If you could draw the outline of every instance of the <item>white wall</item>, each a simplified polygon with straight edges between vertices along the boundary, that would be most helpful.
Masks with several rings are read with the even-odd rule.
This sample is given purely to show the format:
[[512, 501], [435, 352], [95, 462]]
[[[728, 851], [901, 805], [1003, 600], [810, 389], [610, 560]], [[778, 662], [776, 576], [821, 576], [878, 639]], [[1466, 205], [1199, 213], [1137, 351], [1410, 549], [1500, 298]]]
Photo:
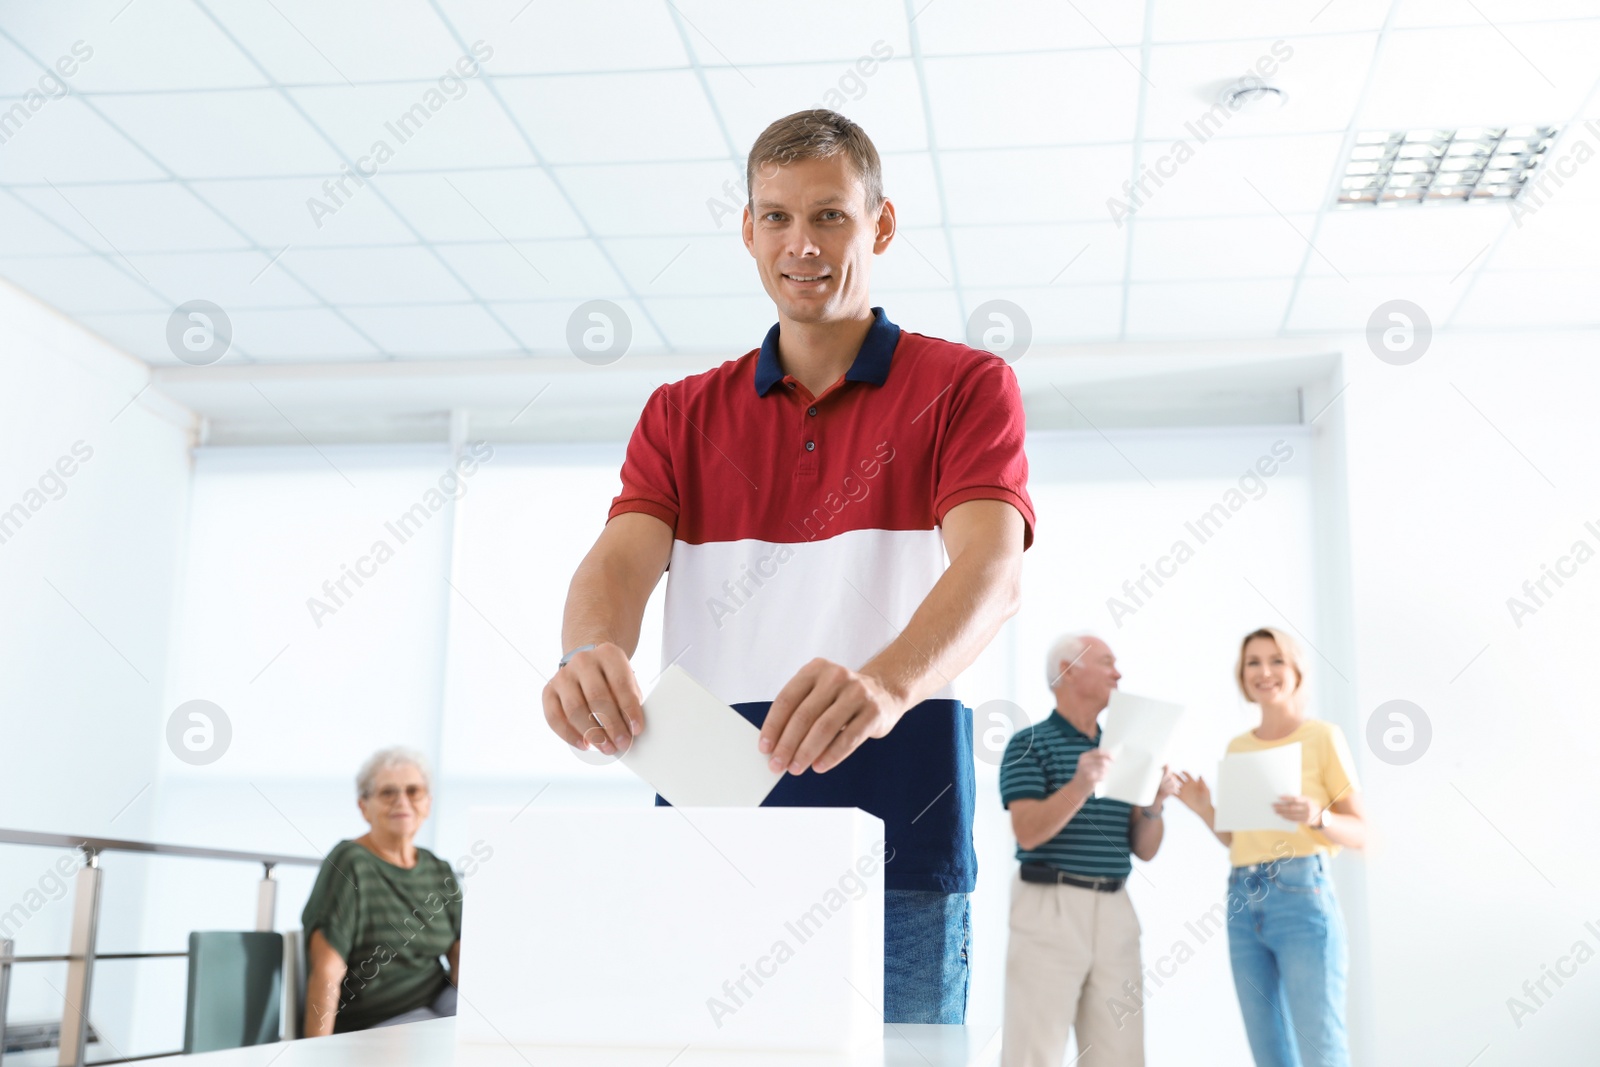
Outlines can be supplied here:
[[[1596, 886], [1600, 881], [1591, 785], [1600, 739], [1592, 667], [1600, 634], [1600, 558], [1590, 560], [1518, 625], [1506, 603], [1581, 541], [1600, 552], [1600, 478], [1600, 365], [1597, 333], [1537, 332], [1436, 337], [1422, 359], [1405, 367], [1381, 363], [1356, 341], [1345, 356], [1348, 389], [1328, 415], [1344, 420], [1348, 451], [1354, 662], [1348, 665], [1362, 721], [1384, 700], [1407, 699], [1422, 707], [1433, 727], [1432, 747], [1412, 765], [1392, 766], [1363, 753], [1362, 769], [1379, 839], [1371, 849], [1372, 974], [1379, 1062], [1509, 1065], [1591, 1063], [1600, 1035], [1600, 936]], [[1582, 940], [1587, 961], [1535, 1003], [1521, 988], [1570, 955]], [[1516, 1025], [1506, 1001], [1514, 995], [1536, 1011]]]
[[[130, 404], [149, 376], [145, 368], [35, 301], [0, 282], [0, 539], [0, 827], [129, 838], [148, 838], [152, 828], [152, 793], [162, 735], [172, 609], [184, 537], [188, 482], [186, 414], [147, 394]], [[21, 904], [27, 913], [13, 935], [22, 954], [65, 953], [72, 896], [49, 873], [61, 850], [0, 846], [0, 916]], [[144, 862], [118, 855], [105, 859], [100, 946], [104, 952], [134, 949], [144, 897]], [[15, 1022], [60, 1018], [64, 965], [30, 965], [16, 968], [10, 1008]], [[125, 1044], [131, 1011], [129, 964], [103, 964], [95, 979], [93, 1019], [113, 1044]]]

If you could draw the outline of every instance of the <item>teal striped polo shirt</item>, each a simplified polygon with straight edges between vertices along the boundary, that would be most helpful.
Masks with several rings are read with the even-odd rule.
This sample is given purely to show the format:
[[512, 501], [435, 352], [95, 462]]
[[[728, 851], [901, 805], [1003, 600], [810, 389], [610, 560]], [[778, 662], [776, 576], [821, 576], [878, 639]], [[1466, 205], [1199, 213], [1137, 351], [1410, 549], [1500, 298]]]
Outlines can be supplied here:
[[[1018, 861], [1044, 863], [1064, 872], [1086, 878], [1127, 878], [1130, 874], [1130, 804], [1092, 795], [1056, 836], [1032, 851], [1017, 847]], [[1054, 709], [1043, 721], [1017, 731], [1007, 745], [1000, 773], [1000, 794], [1004, 807], [1019, 799], [1044, 800], [1072, 780], [1081, 754], [1097, 746], [1097, 741], [1085, 736]]]

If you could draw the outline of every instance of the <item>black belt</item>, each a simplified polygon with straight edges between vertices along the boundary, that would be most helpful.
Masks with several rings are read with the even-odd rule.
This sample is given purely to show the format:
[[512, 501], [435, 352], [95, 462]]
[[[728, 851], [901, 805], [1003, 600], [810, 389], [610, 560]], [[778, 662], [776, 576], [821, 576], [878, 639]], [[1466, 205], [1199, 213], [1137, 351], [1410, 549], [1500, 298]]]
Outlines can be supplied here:
[[1066, 885], [1103, 892], [1115, 892], [1122, 888], [1126, 879], [1094, 879], [1077, 877], [1044, 864], [1036, 863], [1023, 863], [1020, 870], [1021, 880], [1034, 883]]

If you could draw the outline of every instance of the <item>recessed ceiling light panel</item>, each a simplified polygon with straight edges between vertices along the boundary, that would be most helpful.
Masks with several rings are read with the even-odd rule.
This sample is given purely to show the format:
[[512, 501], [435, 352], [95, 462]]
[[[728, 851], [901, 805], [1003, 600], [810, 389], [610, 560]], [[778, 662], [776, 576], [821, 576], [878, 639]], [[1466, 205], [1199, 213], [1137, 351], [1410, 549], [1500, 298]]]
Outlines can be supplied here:
[[1392, 132], [1366, 132], [1359, 134], [1344, 172], [1336, 203], [1341, 208], [1458, 202], [1509, 202], [1518, 196], [1546, 154], [1560, 129], [1552, 125], [1493, 128], [1427, 129]]

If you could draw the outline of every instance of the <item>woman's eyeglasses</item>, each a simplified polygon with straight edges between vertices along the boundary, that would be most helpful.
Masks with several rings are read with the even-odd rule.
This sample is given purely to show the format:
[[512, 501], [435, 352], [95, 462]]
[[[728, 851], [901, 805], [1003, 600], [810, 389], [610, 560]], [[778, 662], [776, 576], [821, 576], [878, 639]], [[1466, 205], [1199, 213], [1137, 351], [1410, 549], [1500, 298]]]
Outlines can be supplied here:
[[405, 787], [403, 791], [397, 786], [386, 786], [376, 791], [373, 795], [381, 802], [385, 804], [393, 804], [403, 794], [413, 805], [430, 794], [427, 785], [413, 784]]

